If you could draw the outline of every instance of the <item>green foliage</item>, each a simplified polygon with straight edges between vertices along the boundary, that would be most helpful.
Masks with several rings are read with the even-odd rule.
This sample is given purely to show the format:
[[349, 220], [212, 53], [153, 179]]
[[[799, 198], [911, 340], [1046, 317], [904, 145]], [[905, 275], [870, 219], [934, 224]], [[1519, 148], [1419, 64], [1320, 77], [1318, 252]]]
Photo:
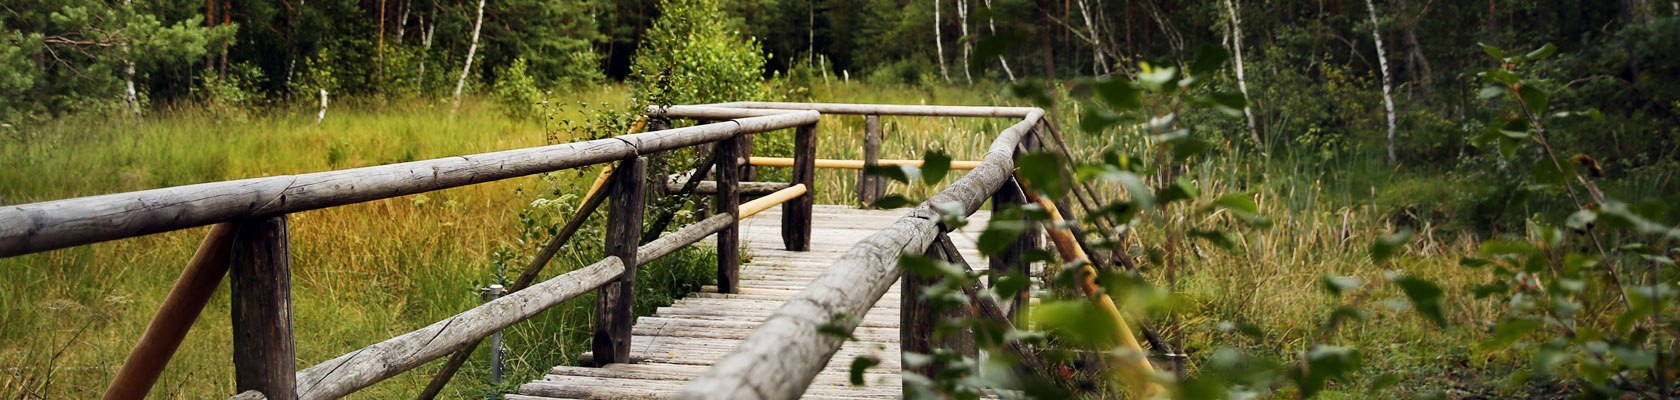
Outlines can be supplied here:
[[635, 57], [634, 68], [630, 81], [643, 105], [661, 105], [760, 100], [767, 94], [762, 82], [765, 55], [759, 51], [756, 40], [741, 37], [735, 27], [718, 22], [724, 19], [718, 0], [662, 0], [660, 4], [662, 15], [648, 31]]
[[503, 111], [508, 117], [518, 119], [533, 119], [544, 116], [548, 104], [547, 93], [537, 88], [536, 82], [527, 72], [526, 68], [527, 64], [523, 58], [515, 61], [510, 65], [497, 73], [498, 79], [491, 89]]

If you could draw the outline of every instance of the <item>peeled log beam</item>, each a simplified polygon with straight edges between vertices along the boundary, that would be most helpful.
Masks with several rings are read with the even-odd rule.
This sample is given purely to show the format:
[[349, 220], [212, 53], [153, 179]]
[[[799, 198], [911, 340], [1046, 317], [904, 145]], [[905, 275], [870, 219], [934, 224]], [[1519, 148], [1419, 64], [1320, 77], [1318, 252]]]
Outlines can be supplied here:
[[725, 139], [743, 133], [754, 133], [812, 124], [819, 120], [819, 113], [806, 111], [788, 113], [573, 143], [334, 171], [218, 182], [0, 207], [0, 257], [5, 257], [255, 217], [284, 214], [369, 201], [620, 160], [638, 154], [648, 154]]
[[761, 102], [732, 102], [707, 105], [709, 107], [794, 110], [813, 110], [824, 114], [867, 115], [872, 114], [898, 116], [986, 117], [1023, 118], [1034, 112], [1043, 112], [1039, 109], [1031, 107], [952, 106], [898, 105], [864, 104], [819, 103]]
[[298, 399], [327, 399], [338, 398], [457, 350], [497, 331], [591, 290], [615, 279], [626, 270], [623, 264], [617, 257], [610, 257], [583, 268], [572, 271], [422, 328], [318, 364], [297, 374]]
[[[863, 160], [817, 159], [815, 163], [815, 168], [832, 169], [862, 169], [866, 166], [867, 162]], [[795, 163], [795, 158], [773, 157], [752, 157], [749, 162], [752, 166], [783, 167], [792, 167]], [[906, 160], [882, 159], [877, 161], [877, 165], [906, 165], [920, 167], [924, 160]], [[955, 170], [970, 170], [979, 166], [982, 161], [967, 161], [959, 160], [951, 162], [950, 169]]]
[[704, 120], [715, 120], [774, 115], [778, 115], [798, 111], [793, 110], [760, 109], [708, 106], [678, 105], [669, 107], [649, 106], [646, 111], [652, 115], [668, 118], [684, 118]]
[[983, 164], [887, 228], [871, 235], [852, 247], [836, 262], [770, 316], [732, 352], [721, 359], [677, 394], [677, 399], [786, 399], [799, 398], [844, 342], [836, 335], [819, 333], [819, 328], [827, 324], [850, 334], [872, 306], [886, 293], [901, 274], [897, 261], [900, 253], [925, 251], [937, 232], [937, 213], [932, 210], [931, 204], [955, 202], [971, 215], [1012, 175], [1014, 147], [1043, 114], [1041, 110], [1033, 109], [1022, 121], [1004, 130], [992, 144]]
[[[742, 195], [757, 196], [761, 196], [773, 193], [780, 190], [788, 188], [791, 184], [783, 182], [738, 182], [738, 193]], [[701, 181], [695, 189], [693, 194], [702, 195], [717, 194], [717, 181]], [[682, 184], [668, 181], [665, 186], [668, 191], [675, 192], [681, 189]]]

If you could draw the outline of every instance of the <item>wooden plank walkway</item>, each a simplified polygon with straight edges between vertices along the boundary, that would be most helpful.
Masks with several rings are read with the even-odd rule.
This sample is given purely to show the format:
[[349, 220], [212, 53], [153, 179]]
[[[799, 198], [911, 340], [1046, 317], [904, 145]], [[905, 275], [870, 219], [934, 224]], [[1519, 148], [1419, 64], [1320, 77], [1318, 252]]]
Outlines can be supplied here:
[[[556, 366], [544, 378], [520, 386], [518, 392], [505, 397], [516, 400], [559, 399], [666, 399], [730, 351], [777, 308], [805, 286], [859, 240], [885, 227], [909, 210], [861, 210], [845, 206], [817, 205], [814, 209], [812, 250], [808, 252], [782, 251], [779, 206], [741, 222], [742, 245], [747, 249], [741, 269], [740, 294], [719, 294], [710, 286], [636, 321], [633, 328], [631, 364], [611, 364], [600, 368]], [[900, 289], [896, 284], [867, 314], [854, 334], [859, 340], [846, 342], [805, 393], [806, 399], [897, 398], [901, 396], [899, 330]], [[989, 212], [981, 211], [970, 217], [970, 226], [950, 235], [967, 260], [978, 269], [988, 265], [975, 248], [974, 240], [989, 218]], [[866, 386], [852, 386], [849, 382], [849, 366], [855, 356], [872, 354], [883, 362], [865, 375]]]

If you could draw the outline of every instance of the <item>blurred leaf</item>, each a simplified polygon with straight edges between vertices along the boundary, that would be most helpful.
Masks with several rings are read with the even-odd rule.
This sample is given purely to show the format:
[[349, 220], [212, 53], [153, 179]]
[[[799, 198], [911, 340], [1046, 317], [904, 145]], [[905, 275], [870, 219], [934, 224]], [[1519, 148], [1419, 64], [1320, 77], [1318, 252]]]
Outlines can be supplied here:
[[1222, 248], [1231, 249], [1237, 246], [1235, 242], [1226, 232], [1213, 230], [1196, 230], [1194, 229], [1189, 232], [1190, 237], [1202, 239]]
[[1218, 92], [1212, 93], [1209, 97], [1212, 103], [1218, 107], [1220, 111], [1228, 116], [1235, 117], [1239, 117], [1243, 116], [1243, 109], [1249, 105], [1248, 100], [1241, 92]]
[[920, 169], [921, 179], [923, 183], [930, 186], [939, 183], [947, 174], [950, 169], [953, 159], [942, 151], [932, 150], [927, 150], [924, 154], [923, 159], [923, 163]]
[[1572, 229], [1584, 231], [1597, 219], [1597, 214], [1591, 210], [1579, 210], [1567, 217], [1566, 226]]
[[1213, 147], [1213, 143], [1205, 140], [1190, 138], [1171, 143], [1171, 147], [1173, 158], [1175, 162], [1183, 162], [1193, 157], [1204, 153]]
[[1218, 71], [1231, 57], [1231, 53], [1223, 47], [1212, 45], [1202, 45], [1197, 50], [1194, 58], [1189, 67], [1189, 73], [1194, 76], [1205, 76], [1210, 75]]
[[864, 374], [867, 369], [880, 365], [880, 360], [872, 356], [859, 356], [854, 358], [851, 364], [849, 375], [851, 384], [855, 386], [860, 386], [865, 385]]
[[1498, 350], [1506, 348], [1535, 330], [1543, 326], [1543, 322], [1536, 319], [1522, 318], [1503, 320], [1496, 323], [1489, 338], [1480, 344], [1478, 348], [1484, 351]]
[[1116, 337], [1115, 325], [1110, 315], [1099, 310], [1088, 301], [1080, 300], [1070, 301], [1051, 301], [1032, 308], [1033, 321], [1044, 330], [1061, 333], [1063, 338], [1083, 346], [1098, 348], [1106, 348], [1113, 345]]
[[1502, 61], [1505, 57], [1502, 50], [1492, 45], [1484, 43], [1478, 43], [1485, 53], [1491, 57]]
[[[1010, 30], [995, 33], [990, 36], [983, 37], [977, 42], [968, 64], [970, 69], [977, 70], [983, 69], [988, 64], [997, 61], [998, 57], [1007, 52], [1010, 48], [1015, 47], [1024, 40], [1025, 36], [1021, 31]], [[990, 13], [989, 8], [984, 8], [975, 13], [976, 18], [982, 18], [981, 13]]]
[[878, 199], [870, 205], [871, 208], [880, 209], [892, 209], [901, 208], [917, 204], [916, 202], [902, 195], [892, 194]]
[[1134, 173], [1128, 172], [1123, 172], [1116, 177], [1122, 187], [1126, 189], [1127, 194], [1131, 197], [1131, 202], [1136, 205], [1136, 209], [1148, 209], [1153, 207], [1155, 203], [1153, 192], [1142, 179], [1141, 177]]
[[1027, 100], [1036, 106], [1043, 108], [1050, 108], [1054, 103], [1044, 83], [1037, 79], [1028, 78], [1030, 79], [1024, 79], [1010, 86], [1010, 94], [1015, 97]]
[[925, 255], [905, 254], [899, 257], [899, 265], [906, 273], [910, 273], [916, 276], [928, 278], [962, 277], [964, 273], [959, 268], [952, 265]]
[[1409, 242], [1412, 236], [1412, 232], [1408, 231], [1401, 231], [1395, 233], [1383, 236], [1379, 238], [1371, 245], [1370, 252], [1370, 256], [1375, 264], [1382, 264], [1393, 256]]
[[1158, 92], [1164, 92], [1177, 80], [1178, 72], [1175, 67], [1165, 66], [1156, 66], [1146, 62], [1140, 64], [1141, 70], [1138, 75], [1138, 82], [1145, 88], [1151, 91]]
[[1320, 278], [1325, 290], [1334, 296], [1338, 296], [1358, 288], [1362, 284], [1362, 280], [1356, 277], [1346, 276], [1331, 276], [1327, 275]]
[[1013, 272], [999, 276], [992, 282], [991, 289], [1000, 299], [1014, 299], [1021, 291], [1026, 290], [1031, 283], [1030, 279], [1023, 274], [1018, 272]]
[[1055, 154], [1047, 152], [1035, 152], [1020, 156], [1017, 161], [1020, 174], [1030, 188], [1053, 200], [1062, 198], [1069, 185], [1062, 175], [1061, 162]]
[[1391, 276], [1390, 280], [1401, 288], [1404, 293], [1410, 300], [1415, 310], [1427, 317], [1441, 327], [1445, 327], [1449, 324], [1444, 313], [1443, 301], [1445, 292], [1436, 284], [1428, 280], [1412, 276]]
[[1092, 86], [1098, 97], [1108, 104], [1116, 111], [1130, 111], [1135, 110], [1143, 106], [1143, 99], [1142, 90], [1132, 84], [1129, 80], [1113, 77], [1107, 77], [1095, 81]]
[[1475, 285], [1472, 289], [1473, 295], [1478, 299], [1484, 299], [1493, 295], [1505, 293], [1509, 290], [1509, 286], [1503, 282], [1495, 282], [1493, 283]]
[[1548, 43], [1541, 47], [1526, 54], [1523, 58], [1529, 61], [1544, 59], [1550, 57], [1556, 53], [1557, 48], [1555, 45]]
[[945, 229], [953, 230], [958, 229], [967, 225], [968, 221], [966, 214], [966, 208], [959, 202], [951, 201], [932, 205], [932, 208], [939, 213], [939, 218], [940, 224], [944, 225]]
[[1079, 123], [1080, 129], [1084, 132], [1090, 134], [1096, 134], [1108, 129], [1118, 124], [1122, 120], [1108, 112], [1099, 108], [1091, 107], [1083, 110]]
[[977, 241], [977, 248], [985, 255], [990, 256], [997, 255], [1012, 245], [1027, 229], [1027, 222], [1016, 219], [992, 219]]
[[908, 184], [911, 178], [912, 173], [919, 174], [918, 170], [911, 166], [891, 165], [864, 165], [864, 173], [868, 175], [883, 177], [899, 182]]
[[1306, 354], [1305, 370], [1291, 370], [1292, 374], [1301, 392], [1302, 397], [1309, 398], [1316, 396], [1331, 381], [1344, 380], [1362, 367], [1362, 356], [1356, 348], [1324, 345], [1317, 345]]
[[1498, 97], [1504, 95], [1507, 91], [1506, 87], [1491, 85], [1483, 88], [1478, 92], [1478, 97], [1481, 99], [1486, 100]]
[[1199, 196], [1199, 191], [1193, 183], [1186, 177], [1181, 176], [1166, 187], [1156, 193], [1156, 201], [1163, 205], [1182, 200], [1192, 200]]

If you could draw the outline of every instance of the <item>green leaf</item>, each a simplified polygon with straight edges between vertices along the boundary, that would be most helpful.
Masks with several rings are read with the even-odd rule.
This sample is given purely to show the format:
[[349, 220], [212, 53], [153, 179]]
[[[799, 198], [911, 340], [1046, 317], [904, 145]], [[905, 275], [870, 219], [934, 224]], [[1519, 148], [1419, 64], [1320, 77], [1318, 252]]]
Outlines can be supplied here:
[[1390, 280], [1401, 288], [1404, 293], [1410, 300], [1415, 310], [1427, 317], [1441, 327], [1446, 327], [1448, 322], [1445, 316], [1443, 307], [1444, 291], [1435, 283], [1421, 278], [1410, 276], [1391, 276]]
[[872, 356], [859, 356], [854, 358], [853, 362], [851, 363], [849, 375], [851, 384], [855, 386], [860, 386], [865, 385], [864, 374], [867, 369], [880, 365], [880, 360]]
[[1235, 241], [1226, 233], [1221, 231], [1207, 230], [1191, 230], [1188, 235], [1192, 237], [1206, 240], [1213, 244], [1226, 249], [1233, 249], [1236, 245]]
[[1122, 120], [1118, 117], [1114, 117], [1111, 113], [1096, 107], [1087, 108], [1082, 112], [1079, 122], [1080, 129], [1084, 132], [1091, 134], [1099, 133], [1116, 125]]
[[894, 165], [865, 165], [864, 169], [864, 173], [868, 175], [883, 177], [899, 182], [908, 184], [910, 179], [911, 172], [920, 173], [914, 167]]
[[952, 163], [952, 157], [941, 151], [929, 150], [924, 153], [923, 159], [923, 163], [920, 169], [921, 179], [923, 183], [930, 186], [939, 183], [947, 174]]
[[926, 278], [959, 277], [963, 275], [962, 271], [956, 267], [949, 264], [924, 255], [908, 254], [900, 255], [899, 262], [899, 266], [907, 273]]
[[1556, 53], [1557, 49], [1555, 45], [1548, 43], [1541, 47], [1526, 54], [1523, 58], [1529, 61], [1544, 59], [1549, 57]]
[[1374, 264], [1381, 264], [1387, 261], [1409, 242], [1412, 236], [1412, 232], [1408, 231], [1402, 231], [1380, 237], [1371, 245], [1370, 254]]
[[1108, 104], [1116, 111], [1128, 111], [1135, 110], [1143, 106], [1142, 90], [1127, 80], [1109, 77], [1097, 80], [1092, 86], [1098, 97]]
[[892, 209], [901, 208], [917, 204], [916, 202], [902, 195], [892, 194], [878, 199], [870, 205], [871, 208], [880, 209]]
[[1546, 110], [1549, 100], [1549, 94], [1542, 90], [1530, 85], [1524, 85], [1518, 89], [1518, 93], [1524, 104], [1530, 111], [1537, 115], [1541, 114]]
[[1358, 288], [1362, 284], [1362, 280], [1356, 277], [1346, 276], [1331, 276], [1327, 275], [1320, 278], [1325, 290], [1334, 296], [1338, 296]]
[[997, 276], [996, 280], [992, 282], [991, 289], [999, 298], [1006, 299], [1013, 299], [1020, 294], [1020, 292], [1027, 289], [1031, 282], [1024, 274], [1017, 272], [1013, 272], [1008, 274]]
[[1305, 369], [1299, 370], [1292, 370], [1291, 374], [1300, 390], [1303, 398], [1311, 398], [1324, 389], [1328, 382], [1345, 379], [1362, 367], [1362, 356], [1356, 348], [1324, 345], [1319, 345], [1307, 352]]
[[1158, 92], [1162, 92], [1166, 90], [1170, 84], [1175, 83], [1178, 77], [1177, 69], [1173, 67], [1154, 66], [1149, 63], [1142, 63], [1138, 77], [1138, 82], [1145, 88], [1151, 91]]
[[1491, 57], [1502, 61], [1505, 57], [1502, 50], [1492, 45], [1484, 43], [1478, 43], [1485, 53]]
[[988, 256], [997, 255], [1012, 245], [1027, 229], [1027, 222], [1017, 219], [1001, 219], [993, 218], [977, 240], [977, 248], [983, 254]]
[[1171, 184], [1156, 193], [1156, 197], [1158, 202], [1163, 205], [1182, 200], [1192, 200], [1199, 196], [1199, 191], [1193, 183], [1187, 178], [1181, 176]]
[[1019, 157], [1017, 164], [1021, 176], [1032, 189], [1052, 199], [1060, 199], [1069, 186], [1063, 176], [1060, 161], [1055, 154], [1047, 152], [1034, 152]]
[[1487, 100], [1501, 96], [1507, 93], [1507, 88], [1502, 86], [1490, 85], [1483, 88], [1478, 91], [1478, 97], [1483, 100]]
[[1249, 105], [1248, 100], [1241, 92], [1216, 92], [1211, 94], [1209, 98], [1222, 112], [1229, 116], [1236, 117], [1243, 116], [1243, 109]]
[[1587, 210], [1583, 209], [1571, 214], [1566, 221], [1566, 226], [1572, 229], [1584, 231], [1597, 219], [1597, 213], [1591, 210]]
[[1508, 347], [1535, 330], [1543, 326], [1543, 322], [1536, 319], [1521, 318], [1504, 320], [1495, 324], [1490, 338], [1479, 344], [1478, 348], [1484, 351], [1500, 350]]
[[1190, 138], [1169, 143], [1171, 147], [1173, 158], [1175, 162], [1183, 162], [1193, 157], [1204, 153], [1213, 147], [1213, 143], [1205, 140]]
[[1136, 205], [1136, 209], [1142, 210], [1152, 208], [1155, 203], [1153, 192], [1142, 179], [1141, 177], [1134, 173], [1128, 172], [1123, 172], [1118, 175], [1117, 179], [1121, 185], [1131, 197], [1131, 202]]
[[1204, 77], [1212, 74], [1218, 71], [1231, 57], [1231, 53], [1223, 47], [1212, 45], [1202, 45], [1197, 50], [1194, 58], [1189, 67], [1189, 71], [1192, 76]]

